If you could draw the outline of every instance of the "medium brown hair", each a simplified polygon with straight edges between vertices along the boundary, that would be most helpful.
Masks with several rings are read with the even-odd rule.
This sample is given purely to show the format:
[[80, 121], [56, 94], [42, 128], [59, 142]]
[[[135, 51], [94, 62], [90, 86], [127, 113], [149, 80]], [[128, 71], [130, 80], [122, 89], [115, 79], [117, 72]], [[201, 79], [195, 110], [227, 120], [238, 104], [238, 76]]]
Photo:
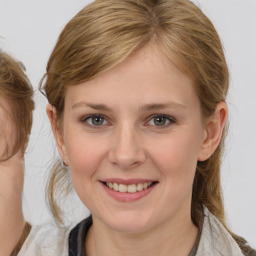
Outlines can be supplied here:
[[[127, 58], [148, 44], [153, 44], [183, 72], [193, 80], [200, 100], [203, 117], [209, 117], [214, 113], [217, 104], [226, 100], [229, 84], [229, 73], [220, 39], [212, 23], [197, 6], [187, 0], [96, 0], [78, 13], [64, 28], [50, 57], [47, 67], [47, 72], [44, 77], [46, 83], [40, 87], [44, 90], [50, 104], [54, 106], [57, 112], [58, 124], [61, 124], [65, 101], [66, 89], [70, 86], [90, 80], [102, 74]], [[193, 222], [198, 225], [200, 213], [204, 204], [226, 228], [220, 178], [220, 167], [225, 135], [225, 131], [222, 140], [214, 154], [207, 160], [203, 162], [198, 162], [193, 188], [193, 194], [191, 212]], [[57, 203], [56, 192], [63, 191], [70, 189], [70, 183], [66, 170], [62, 168], [59, 162], [52, 171], [48, 187], [49, 203], [56, 219], [61, 222], [60, 208]], [[237, 236], [230, 232], [242, 249], [245, 241]], [[69, 184], [66, 188], [63, 184]]]
[[[2, 155], [0, 157], [2, 161], [9, 159], [13, 155], [20, 149], [24, 152], [28, 142], [28, 135], [30, 134], [32, 123], [32, 112], [34, 108], [33, 95], [33, 89], [27, 77], [24, 72], [24, 65], [20, 62], [15, 61], [11, 56], [7, 54], [0, 51], [0, 105], [8, 116], [8, 118], [11, 122], [13, 130], [15, 131], [15, 135], [13, 135], [14, 141], [6, 141], [7, 144]], [[1, 101], [4, 101], [8, 104], [1, 104]]]

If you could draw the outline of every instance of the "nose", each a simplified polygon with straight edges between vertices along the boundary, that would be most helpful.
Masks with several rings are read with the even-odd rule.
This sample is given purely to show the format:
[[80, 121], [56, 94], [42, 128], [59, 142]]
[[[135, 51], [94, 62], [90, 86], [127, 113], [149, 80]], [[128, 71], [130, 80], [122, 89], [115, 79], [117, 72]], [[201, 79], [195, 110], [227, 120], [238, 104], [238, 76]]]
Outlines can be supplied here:
[[146, 158], [145, 150], [144, 150], [142, 141], [141, 136], [134, 127], [130, 127], [126, 125], [115, 130], [114, 138], [110, 147], [108, 157], [110, 162], [118, 166], [122, 169], [130, 169], [136, 167], [145, 162]]

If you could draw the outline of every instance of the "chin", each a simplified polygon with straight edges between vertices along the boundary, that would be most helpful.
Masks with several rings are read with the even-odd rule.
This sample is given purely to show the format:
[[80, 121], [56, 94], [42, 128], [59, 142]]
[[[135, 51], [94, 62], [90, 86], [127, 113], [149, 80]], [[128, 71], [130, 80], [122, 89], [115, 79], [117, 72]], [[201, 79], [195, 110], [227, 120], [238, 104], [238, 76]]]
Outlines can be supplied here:
[[[111, 214], [110, 218], [106, 218], [102, 219], [102, 220], [106, 226], [107, 225], [109, 228], [118, 232], [125, 233], [141, 233], [146, 231], [153, 227], [153, 218], [144, 214], [141, 214], [133, 212], [123, 212], [118, 214], [117, 213], [113, 214]], [[108, 216], [103, 216], [106, 217]]]

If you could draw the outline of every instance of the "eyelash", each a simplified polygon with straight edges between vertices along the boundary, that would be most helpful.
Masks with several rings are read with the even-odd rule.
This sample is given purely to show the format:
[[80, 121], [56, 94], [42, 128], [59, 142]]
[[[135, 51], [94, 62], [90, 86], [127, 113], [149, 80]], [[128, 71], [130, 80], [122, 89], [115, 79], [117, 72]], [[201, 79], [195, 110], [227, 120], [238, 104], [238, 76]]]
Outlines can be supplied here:
[[102, 115], [98, 114], [93, 114], [91, 115], [85, 116], [81, 118], [81, 122], [85, 124], [86, 126], [97, 129], [98, 128], [99, 128], [103, 125], [97, 125], [89, 124], [88, 121], [89, 119], [96, 118], [101, 118], [108, 122], [106, 118]]
[[[176, 123], [176, 119], [168, 115], [162, 114], [155, 114], [153, 115], [152, 115], [148, 118], [145, 126], [154, 126], [156, 130], [157, 129], [161, 129], [169, 127], [171, 124]], [[97, 129], [103, 127], [101, 126], [106, 126], [106, 124], [98, 125], [89, 124], [88, 121], [89, 119], [94, 118], [99, 118], [103, 119], [103, 122], [107, 121], [106, 117], [100, 114], [93, 114], [91, 115], [85, 116], [81, 118], [81, 122], [83, 123], [87, 126], [91, 128]], [[149, 122], [155, 118], [163, 118], [168, 122], [170, 122], [167, 124], [162, 125], [164, 126], [158, 125], [150, 125]]]
[[[151, 116], [150, 116], [147, 123], [148, 123], [155, 118], [162, 118], [166, 119], [166, 121], [170, 123], [166, 124], [162, 125], [164, 126], [151, 125], [153, 126], [156, 128], [154, 129], [163, 129], [168, 127], [177, 121], [172, 117], [168, 115], [162, 114], [155, 114]], [[150, 126], [150, 125], [146, 125], [146, 126]]]

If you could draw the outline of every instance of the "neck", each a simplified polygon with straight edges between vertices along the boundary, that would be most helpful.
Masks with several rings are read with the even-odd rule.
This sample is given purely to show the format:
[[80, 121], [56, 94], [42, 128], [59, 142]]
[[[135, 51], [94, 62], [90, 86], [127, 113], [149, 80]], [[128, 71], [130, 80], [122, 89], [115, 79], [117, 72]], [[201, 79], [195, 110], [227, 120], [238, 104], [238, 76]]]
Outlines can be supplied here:
[[197, 237], [198, 231], [197, 227], [192, 222], [190, 217], [181, 216], [179, 220], [176, 219], [171, 221], [167, 220], [156, 227], [146, 231], [138, 233], [125, 233], [116, 231], [108, 227], [97, 218], [93, 218], [93, 225], [89, 231], [86, 240], [86, 256], [98, 256], [102, 255], [109, 256], [123, 256], [130, 255], [137, 256], [141, 255], [176, 256], [188, 256], [195, 243]]

